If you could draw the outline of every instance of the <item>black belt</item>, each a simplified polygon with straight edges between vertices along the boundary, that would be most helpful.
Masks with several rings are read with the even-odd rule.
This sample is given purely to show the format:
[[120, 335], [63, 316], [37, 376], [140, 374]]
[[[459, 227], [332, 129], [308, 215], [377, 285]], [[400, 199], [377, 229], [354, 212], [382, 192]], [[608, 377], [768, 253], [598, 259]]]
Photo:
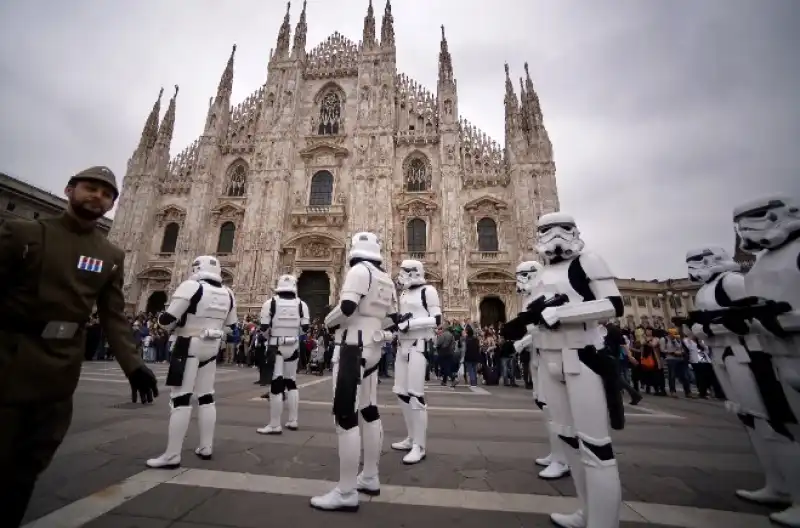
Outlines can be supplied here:
[[19, 319], [9, 319], [0, 317], [0, 331], [33, 336], [41, 336], [47, 326], [51, 323], [62, 323], [77, 324], [76, 334], [85, 328], [87, 322], [76, 323], [68, 321], [46, 321]]

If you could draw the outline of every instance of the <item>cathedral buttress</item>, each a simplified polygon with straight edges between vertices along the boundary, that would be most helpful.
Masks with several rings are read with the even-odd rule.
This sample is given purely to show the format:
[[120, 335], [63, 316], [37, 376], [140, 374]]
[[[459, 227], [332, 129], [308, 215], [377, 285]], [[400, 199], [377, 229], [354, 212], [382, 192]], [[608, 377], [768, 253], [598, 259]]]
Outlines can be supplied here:
[[446, 256], [444, 260], [448, 264], [442, 267], [442, 277], [444, 282], [458, 288], [466, 288], [466, 274], [459, 255], [462, 250], [459, 244], [453, 243], [464, 229], [463, 200], [459, 195], [462, 186], [460, 164], [460, 146], [458, 122], [458, 103], [457, 82], [454, 76], [452, 60], [445, 32], [442, 24], [438, 68], [437, 97], [439, 144], [438, 152], [441, 182], [437, 187], [437, 201], [442, 204], [440, 219], [434, 219], [436, 229], [448, 243], [442, 245]]

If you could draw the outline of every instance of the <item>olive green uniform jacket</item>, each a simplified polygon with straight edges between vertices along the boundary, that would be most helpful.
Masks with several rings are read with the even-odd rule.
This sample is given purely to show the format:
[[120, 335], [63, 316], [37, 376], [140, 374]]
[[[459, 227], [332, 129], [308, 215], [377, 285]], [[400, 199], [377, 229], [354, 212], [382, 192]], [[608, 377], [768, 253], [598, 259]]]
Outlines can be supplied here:
[[143, 364], [133, 342], [131, 326], [124, 313], [124, 298], [122, 293], [124, 252], [108, 241], [95, 227], [85, 228], [68, 214], [55, 218], [35, 221], [13, 220], [0, 225], [0, 405], [55, 402], [70, 399], [78, 383], [84, 353], [85, 331], [84, 326], [70, 339], [45, 339], [30, 328], [38, 322], [63, 321], [85, 324], [96, 306], [102, 328], [114, 355], [127, 376]]

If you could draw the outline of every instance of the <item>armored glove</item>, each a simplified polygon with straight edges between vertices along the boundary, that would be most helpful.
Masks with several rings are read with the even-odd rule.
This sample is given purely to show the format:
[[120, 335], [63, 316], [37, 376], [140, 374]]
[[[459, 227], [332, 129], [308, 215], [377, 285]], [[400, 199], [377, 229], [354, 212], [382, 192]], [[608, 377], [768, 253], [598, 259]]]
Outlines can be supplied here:
[[142, 365], [130, 374], [129, 379], [132, 391], [131, 394], [132, 402], [136, 403], [138, 398], [142, 404], [148, 403], [152, 403], [154, 398], [159, 396], [159, 392], [157, 386], [157, 379], [153, 372], [146, 366]]

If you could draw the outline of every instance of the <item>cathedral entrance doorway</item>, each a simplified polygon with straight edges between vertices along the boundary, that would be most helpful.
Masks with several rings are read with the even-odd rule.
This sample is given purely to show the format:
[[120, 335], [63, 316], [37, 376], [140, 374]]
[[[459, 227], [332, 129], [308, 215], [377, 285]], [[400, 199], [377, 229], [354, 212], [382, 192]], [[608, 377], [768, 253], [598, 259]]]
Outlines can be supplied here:
[[488, 326], [495, 326], [506, 321], [506, 313], [505, 305], [501, 299], [493, 296], [483, 298], [479, 306], [480, 322], [481, 327]]
[[162, 291], [154, 291], [148, 298], [146, 306], [146, 313], [152, 314], [156, 314], [164, 310], [166, 306], [167, 300], [167, 296], [166, 292]]
[[317, 318], [322, 319], [327, 313], [330, 296], [330, 281], [326, 272], [317, 270], [308, 270], [301, 273], [298, 282], [298, 295], [300, 299], [306, 302], [310, 312], [309, 317], [312, 322]]

